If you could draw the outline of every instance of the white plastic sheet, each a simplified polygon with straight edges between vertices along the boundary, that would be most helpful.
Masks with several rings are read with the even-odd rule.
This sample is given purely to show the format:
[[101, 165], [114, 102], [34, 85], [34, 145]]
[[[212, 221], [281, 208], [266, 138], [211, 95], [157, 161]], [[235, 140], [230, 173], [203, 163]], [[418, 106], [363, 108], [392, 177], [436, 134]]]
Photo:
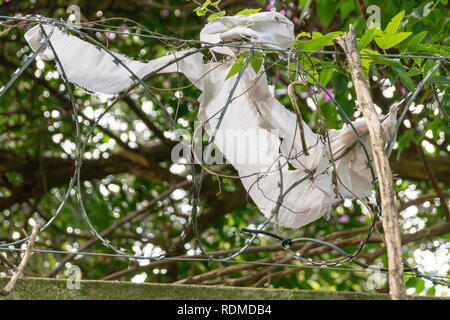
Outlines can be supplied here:
[[[258, 74], [250, 67], [245, 70], [217, 133], [216, 145], [237, 171], [245, 188], [261, 212], [270, 218], [279, 199], [281, 181], [284, 192], [298, 181], [305, 179], [284, 196], [276, 219], [281, 226], [298, 228], [322, 217], [343, 198], [355, 198], [338, 182], [333, 184], [333, 171], [327, 144], [304, 123], [306, 144], [309, 150], [309, 156], [303, 155], [295, 114], [286, 109], [274, 96], [263, 69]], [[93, 92], [112, 94], [118, 93], [128, 88], [134, 83], [127, 70], [115, 62], [113, 57], [91, 44], [76, 37], [55, 29], [51, 42], [70, 81]], [[236, 75], [224, 80], [235, 61], [236, 48], [218, 45], [210, 49], [230, 57], [226, 61], [204, 63], [202, 54], [196, 53], [164, 69], [160, 73], [181, 72], [203, 93], [198, 97], [199, 105], [198, 117], [209, 135], [214, 134], [218, 119], [218, 115], [225, 105], [229, 93], [236, 81]], [[285, 17], [275, 11], [250, 15], [218, 18], [207, 24], [200, 33], [201, 41], [214, 44], [226, 41], [242, 40], [248, 45], [273, 49], [287, 49], [294, 41], [293, 24]], [[350, 127], [346, 126], [339, 130], [330, 130], [330, 142], [338, 174], [342, 182], [355, 193], [362, 197], [368, 196], [371, 192], [372, 179], [362, 147], [356, 143], [356, 135]], [[176, 56], [182, 55], [185, 50], [144, 63], [132, 60], [124, 55], [116, 55], [123, 63], [141, 78], [169, 62]], [[28, 31], [25, 36], [32, 49], [36, 50], [42, 39], [41, 29], [37, 26]], [[357, 119], [353, 124], [364, 141], [366, 147], [371, 155], [367, 126], [364, 119]], [[392, 134], [397, 112], [395, 107], [390, 110], [389, 118], [382, 123], [386, 141]], [[46, 60], [55, 59], [48, 47], [39, 57]], [[249, 148], [236, 148], [235, 142], [242, 141], [243, 136], [247, 139]]]

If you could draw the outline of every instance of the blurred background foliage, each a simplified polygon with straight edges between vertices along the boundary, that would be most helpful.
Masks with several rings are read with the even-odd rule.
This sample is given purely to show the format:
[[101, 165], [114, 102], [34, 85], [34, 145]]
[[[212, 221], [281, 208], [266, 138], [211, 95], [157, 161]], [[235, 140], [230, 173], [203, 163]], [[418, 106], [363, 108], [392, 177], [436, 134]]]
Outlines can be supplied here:
[[[355, 24], [360, 40], [358, 44], [363, 53], [430, 55], [449, 55], [449, 17], [447, 0], [353, 0], [247, 1], [225, 0], [219, 2], [133, 0], [127, 1], [35, 1], [0, 0], [0, 14], [6, 16], [35, 14], [68, 20], [67, 6], [75, 4], [81, 8], [81, 22], [88, 26], [127, 33], [147, 34], [154, 32], [183, 39], [198, 39], [200, 31], [210, 15], [233, 15], [245, 9], [276, 10], [295, 22], [296, 47], [303, 50], [334, 51], [332, 39], [348, 29], [349, 24]], [[188, 166], [170, 163], [172, 129], [159, 108], [138, 88], [115, 106], [102, 120], [87, 148], [82, 169], [83, 193], [88, 214], [97, 230], [109, 230], [106, 237], [114, 245], [137, 255], [152, 256], [165, 251], [178, 240], [191, 211], [190, 203], [191, 185], [178, 188], [167, 197], [157, 200], [163, 192], [189, 175]], [[53, 63], [37, 59], [0, 99], [0, 241], [9, 242], [23, 237], [34, 223], [45, 224], [58, 207], [74, 169], [75, 132], [72, 120], [72, 107], [67, 97], [67, 89]], [[448, 60], [433, 75], [409, 110], [398, 136], [391, 159], [404, 242], [403, 251], [410, 264], [422, 266], [425, 272], [449, 276], [449, 220], [447, 199], [450, 193], [449, 126], [433, 94], [433, 84], [443, 109], [450, 110]], [[368, 285], [368, 273], [326, 269], [300, 269], [234, 264], [198, 262], [139, 261], [107, 256], [69, 256], [58, 254], [34, 254], [27, 268], [27, 275], [64, 278], [69, 276], [68, 268], [74, 264], [80, 267], [84, 279], [117, 279], [143, 282], [216, 284], [321, 290], [374, 291]], [[241, 247], [250, 238], [239, 229], [258, 226], [265, 220], [245, 194], [239, 180], [207, 176], [202, 191], [198, 223], [202, 242], [209, 253]], [[363, 63], [378, 111], [386, 113], [391, 105], [405, 97], [434, 65], [435, 59], [365, 56]], [[351, 254], [372, 221], [359, 201], [346, 201], [332, 210], [330, 220], [321, 219], [299, 230], [282, 230], [286, 236], [327, 237]], [[77, 250], [104, 253], [110, 252], [90, 234], [81, 214], [73, 190], [68, 202], [57, 219], [39, 237], [37, 248], [68, 251]], [[300, 62], [320, 80], [352, 119], [361, 116], [355, 105], [355, 95], [346, 65], [332, 53], [304, 53]], [[172, 74], [154, 77], [146, 81], [181, 127], [192, 130], [198, 107], [196, 99], [200, 93], [182, 76]], [[112, 50], [143, 61], [150, 60], [185, 46], [182, 42], [171, 42], [131, 35], [85, 30]], [[3, 20], [0, 30], [0, 82], [3, 86], [31, 52], [22, 35], [31, 24]], [[344, 123], [328, 98], [312, 85], [297, 90], [303, 118], [314, 129], [319, 118], [312, 98], [317, 98], [330, 128], [339, 128]], [[235, 258], [242, 261], [293, 262], [272, 238], [260, 237], [253, 244], [254, 250]], [[286, 88], [289, 83], [285, 62], [277, 62], [276, 55], [268, 53], [263, 57], [270, 83], [274, 85], [277, 98], [288, 108], [292, 107]], [[109, 98], [90, 95], [78, 88], [73, 91], [82, 113], [82, 135], [87, 133], [93, 121], [105, 108]], [[449, 295], [448, 289], [406, 276], [408, 294]], [[385, 247], [374, 238], [361, 255], [361, 259], [371, 264], [386, 266]], [[173, 256], [199, 254], [193, 234], [190, 230], [181, 246], [169, 254]], [[381, 24], [366, 28], [367, 7], [374, 4], [381, 9]], [[314, 260], [327, 260], [339, 257], [332, 252], [311, 247], [303, 252]], [[5, 260], [18, 265], [20, 257], [17, 253], [4, 251], [0, 263], [0, 276], [9, 273]], [[383, 278], [377, 291], [388, 292], [387, 281]], [[219, 167], [222, 173], [236, 174], [230, 166]], [[133, 219], [124, 218], [140, 209]]]

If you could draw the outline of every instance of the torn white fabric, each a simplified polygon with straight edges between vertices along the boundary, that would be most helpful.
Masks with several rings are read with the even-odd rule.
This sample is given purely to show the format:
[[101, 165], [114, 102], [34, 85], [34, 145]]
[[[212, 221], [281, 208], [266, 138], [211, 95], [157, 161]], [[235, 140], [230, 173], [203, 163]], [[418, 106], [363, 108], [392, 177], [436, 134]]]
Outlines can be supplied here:
[[[237, 171], [245, 188], [261, 212], [268, 218], [272, 216], [277, 203], [282, 200], [276, 220], [280, 226], [298, 228], [322, 217], [343, 198], [353, 199], [354, 195], [334, 178], [328, 145], [303, 122], [309, 156], [303, 155], [296, 115], [284, 107], [274, 96], [267, 82], [267, 78], [263, 67], [257, 74], [250, 66], [244, 72], [217, 132], [215, 144]], [[70, 81], [88, 90], [100, 93], [115, 94], [127, 89], [134, 83], [128, 71], [103, 50], [83, 40], [55, 29], [51, 42]], [[236, 59], [234, 50], [229, 47], [214, 46], [210, 49], [229, 56], [224, 61], [204, 63], [202, 54], [196, 53], [165, 68], [159, 73], [182, 72], [200, 91], [198, 117], [210, 137], [214, 133], [218, 122], [218, 115], [226, 104], [227, 98], [237, 79], [237, 75], [225, 79]], [[205, 26], [200, 35], [202, 41], [215, 44], [225, 41], [244, 39], [251, 44], [273, 49], [285, 49], [290, 47], [295, 40], [292, 22], [279, 13], [271, 12], [242, 16], [216, 18]], [[372, 179], [365, 154], [351, 127], [345, 126], [338, 130], [330, 130], [330, 143], [338, 175], [343, 184], [361, 198], [371, 194]], [[118, 53], [117, 58], [141, 78], [187, 52], [182, 51], [144, 63], [132, 60]], [[364, 119], [357, 119], [353, 124], [362, 138], [369, 154], [371, 154], [367, 125]], [[32, 49], [36, 50], [43, 38], [38, 26], [29, 30], [25, 36]], [[393, 133], [397, 109], [392, 107], [388, 119], [382, 123], [386, 142]], [[48, 61], [55, 58], [48, 47], [40, 56]], [[246, 138], [248, 148], [235, 147]], [[284, 193], [290, 188], [289, 192], [280, 198], [280, 184]]]
[[[280, 49], [285, 49], [291, 46], [294, 39], [294, 26], [292, 22], [278, 12], [265, 12], [249, 15], [229, 16], [219, 17], [214, 19], [203, 28], [200, 33], [200, 40], [209, 44], [213, 44], [234, 41], [245, 41], [250, 43], [254, 46], [277, 50]], [[234, 51], [231, 47], [223, 46], [215, 46], [210, 49], [221, 54], [233, 55]]]

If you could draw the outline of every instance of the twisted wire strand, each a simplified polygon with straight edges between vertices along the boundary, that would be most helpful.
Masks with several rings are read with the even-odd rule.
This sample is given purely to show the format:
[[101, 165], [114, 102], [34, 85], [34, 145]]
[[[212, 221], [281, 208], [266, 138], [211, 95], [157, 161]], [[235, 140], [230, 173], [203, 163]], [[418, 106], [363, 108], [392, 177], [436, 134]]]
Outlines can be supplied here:
[[[152, 39], [170, 41], [188, 44], [211, 45], [211, 43], [205, 41], [189, 39], [182, 39], [153, 32], [153, 34], [146, 34], [125, 32], [84, 26], [82, 22], [78, 27], [82, 29], [99, 32], [106, 32]], [[0, 19], [25, 21], [37, 23], [54, 23], [65, 27], [72, 26], [72, 24], [57, 19], [39, 16], [28, 15], [24, 17], [0, 15]], [[360, 53], [361, 56], [375, 57], [379, 56], [383, 57], [400, 58], [414, 58], [450, 60], [450, 56], [442, 55], [414, 55], [392, 54], [386, 54]], [[246, 45], [237, 44], [232, 42], [223, 42], [221, 43], [214, 43], [213, 46], [230, 47], [235, 48], [270, 51], [289, 53], [292, 49], [273, 49], [262, 46]], [[339, 51], [319, 50], [303, 50], [295, 49], [296, 52], [305, 53], [330, 54], [343, 55], [344, 53]], [[127, 19], [127, 20], [131, 21], [133, 20]], [[146, 32], [150, 32], [147, 29]]]

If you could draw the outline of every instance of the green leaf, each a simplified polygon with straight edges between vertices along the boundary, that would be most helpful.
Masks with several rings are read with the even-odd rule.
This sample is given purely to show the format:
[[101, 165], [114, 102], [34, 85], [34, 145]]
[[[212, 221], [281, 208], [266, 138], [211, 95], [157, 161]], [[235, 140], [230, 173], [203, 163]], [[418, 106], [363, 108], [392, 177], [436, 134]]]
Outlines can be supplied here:
[[417, 294], [421, 293], [424, 289], [425, 287], [425, 281], [421, 279], [418, 279], [416, 285], [415, 284], [416, 294]]
[[197, 16], [204, 16], [206, 14], [206, 10], [201, 7], [199, 7], [194, 10], [196, 12]]
[[208, 16], [207, 20], [210, 21], [214, 20], [215, 18], [225, 16], [226, 12], [224, 11], [220, 11], [220, 12], [212, 14]]
[[434, 61], [430, 59], [426, 61], [423, 67], [423, 73], [425, 77], [433, 66], [434, 65]]
[[202, 8], [206, 10], [209, 5], [211, 4], [211, 0], [207, 0], [203, 3]]
[[[373, 61], [373, 60], [372, 56], [363, 56], [365, 55], [361, 56], [361, 62], [363, 69], [364, 75], [365, 73], [366, 78], [368, 78], [368, 74], [370, 70], [370, 66]], [[366, 54], [378, 54], [378, 52], [374, 50], [368, 49], [365, 49], [361, 50], [361, 53]]]
[[341, 19], [341, 21], [344, 21], [347, 16], [355, 9], [355, 4], [353, 0], [343, 0], [339, 2], [339, 7]]
[[421, 67], [423, 62], [423, 59], [419, 58], [413, 58], [413, 59], [417, 66]]
[[399, 76], [398, 72], [396, 72], [395, 68], [392, 67], [388, 69], [389, 80], [391, 84], [391, 85], [395, 85], [396, 82]]
[[397, 32], [398, 29], [405, 13], [405, 11], [402, 11], [394, 17], [390, 22], [386, 28], [382, 33], [377, 32], [378, 37], [374, 38], [379, 47], [383, 49], [387, 49], [391, 48], [400, 43], [404, 40], [411, 35], [411, 32]]
[[252, 57], [250, 62], [252, 67], [256, 74], [257, 73], [260, 71], [260, 70], [264, 60], [264, 57], [261, 52], [255, 52], [255, 53]]
[[310, 34], [306, 32], [302, 32], [300, 33], [296, 36], [296, 40], [298, 40], [302, 37], [306, 37], [310, 38]]
[[384, 33], [381, 37], [375, 38], [375, 40], [379, 47], [383, 49], [388, 49], [393, 47], [398, 44], [404, 40], [412, 34], [411, 32], [399, 32], [401, 33], [396, 33], [392, 34]]
[[331, 67], [327, 66], [327, 69], [323, 70], [320, 74], [319, 82], [320, 82], [322, 86], [326, 86], [331, 79], [332, 76], [334, 72], [334, 69]]
[[440, 76], [436, 76], [432, 78], [431, 81], [437, 83], [443, 83], [450, 84], [450, 81], [448, 77]]
[[326, 120], [326, 123], [329, 128], [336, 129], [338, 128], [338, 124], [339, 122], [338, 117], [338, 113], [337, 109], [328, 102], [324, 102], [323, 98], [320, 103], [320, 106], [324, 116]]
[[385, 58], [381, 56], [374, 56], [372, 57], [375, 64], [387, 65], [391, 66], [395, 66], [399, 68], [401, 68], [404, 66], [398, 61], [400, 60]]
[[415, 35], [409, 41], [406, 46], [406, 48], [410, 51], [420, 51], [423, 46], [424, 45], [420, 44], [427, 34], [427, 31], [423, 31]]
[[317, 4], [317, 15], [321, 23], [326, 27], [328, 27], [330, 23], [333, 19], [335, 15], [337, 10], [337, 6], [335, 1], [327, 0], [316, 0]]
[[[322, 33], [317, 32], [313, 32], [312, 39], [307, 41], [299, 40], [297, 41], [297, 45], [300, 50], [311, 51], [315, 51], [322, 50], [325, 46], [329, 46], [333, 45], [333, 39], [334, 39], [344, 34], [343, 32], [332, 32], [325, 35], [320, 34]], [[300, 37], [308, 36], [309, 35], [305, 33], [301, 33], [301, 34], [297, 36], [297, 40]]]
[[409, 74], [407, 75], [413, 76], [422, 75], [422, 72], [418, 70], [412, 69], [407, 72]]
[[414, 277], [410, 277], [405, 283], [405, 286], [408, 288], [415, 287], [416, 284], [418, 279]]
[[427, 290], [426, 294], [429, 296], [434, 296], [436, 295], [436, 291], [435, 286], [432, 286], [431, 288]]
[[340, 96], [344, 94], [346, 92], [348, 83], [348, 78], [344, 75], [340, 73], [335, 73], [332, 77], [332, 84], [335, 90], [335, 94], [336, 96]]
[[375, 38], [377, 29], [373, 28], [367, 28], [365, 32], [361, 38], [359, 39], [357, 44], [358, 50], [361, 50], [367, 47], [374, 38]]
[[416, 90], [415, 89], [414, 83], [410, 76], [407, 74], [403, 68], [399, 68], [395, 66], [391, 66], [390, 70], [391, 69], [396, 73], [397, 73], [402, 81], [402, 82], [408, 89], [408, 90], [412, 92]]
[[248, 53], [246, 53], [242, 55], [241, 56], [233, 65], [230, 69], [230, 70], [225, 79], [226, 80], [238, 73], [240, 73], [239, 72], [243, 66], [243, 64]]
[[[428, 73], [433, 67], [436, 61], [432, 60], [434, 59], [430, 59], [424, 64], [423, 69], [423, 76], [425, 77]], [[439, 72], [439, 68], [437, 68], [433, 73], [431, 76], [432, 77], [438, 73]]]
[[257, 13], [262, 9], [260, 8], [256, 9], [245, 9], [235, 14], [235, 16], [244, 15], [252, 14]]
[[384, 31], [385, 33], [390, 34], [396, 33], [401, 22], [405, 14], [405, 11], [403, 10], [394, 17], [391, 20]]

